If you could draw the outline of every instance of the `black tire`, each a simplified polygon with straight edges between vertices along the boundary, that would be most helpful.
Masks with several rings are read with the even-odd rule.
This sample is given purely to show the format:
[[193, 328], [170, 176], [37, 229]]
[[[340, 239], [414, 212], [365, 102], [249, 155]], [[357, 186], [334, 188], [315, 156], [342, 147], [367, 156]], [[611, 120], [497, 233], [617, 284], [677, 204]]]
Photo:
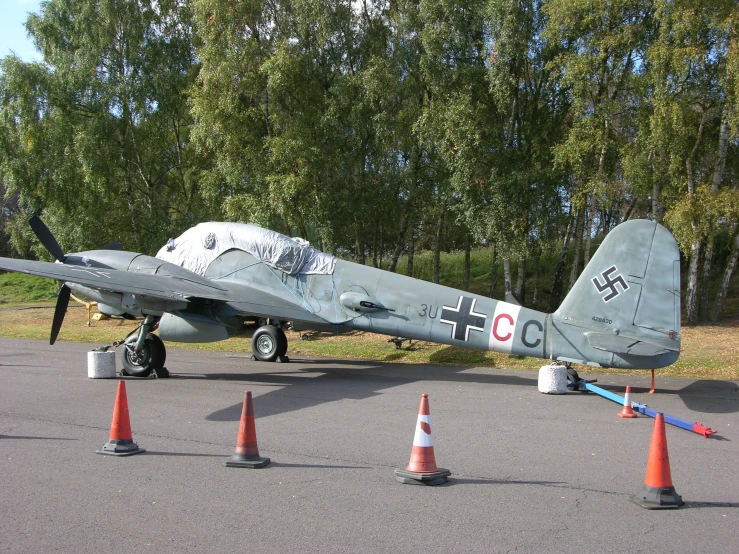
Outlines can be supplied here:
[[288, 346], [288, 340], [284, 332], [281, 328], [277, 328], [278, 342], [278, 356], [285, 356], [287, 352]]
[[147, 377], [153, 369], [158, 369], [163, 367], [166, 360], [166, 349], [160, 338], [156, 335], [149, 333], [146, 337], [140, 358], [134, 357], [132, 349], [138, 338], [136, 334], [130, 337], [124, 345], [122, 355], [123, 373], [127, 375], [141, 377]]
[[[273, 362], [279, 355], [281, 343], [277, 327], [269, 325], [264, 325], [255, 331], [252, 338], [252, 348], [254, 357], [258, 360]], [[285, 338], [285, 350], [287, 340]]]

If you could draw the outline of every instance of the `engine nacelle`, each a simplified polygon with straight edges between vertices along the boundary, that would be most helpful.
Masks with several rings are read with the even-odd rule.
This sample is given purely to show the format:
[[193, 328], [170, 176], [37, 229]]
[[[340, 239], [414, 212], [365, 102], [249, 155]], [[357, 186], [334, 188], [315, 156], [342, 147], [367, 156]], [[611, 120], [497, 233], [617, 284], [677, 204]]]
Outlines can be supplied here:
[[228, 335], [226, 327], [217, 321], [203, 316], [193, 315], [188, 314], [186, 318], [179, 314], [169, 313], [164, 313], [159, 322], [159, 336], [162, 340], [175, 342], [196, 343], [214, 342], [227, 339]]

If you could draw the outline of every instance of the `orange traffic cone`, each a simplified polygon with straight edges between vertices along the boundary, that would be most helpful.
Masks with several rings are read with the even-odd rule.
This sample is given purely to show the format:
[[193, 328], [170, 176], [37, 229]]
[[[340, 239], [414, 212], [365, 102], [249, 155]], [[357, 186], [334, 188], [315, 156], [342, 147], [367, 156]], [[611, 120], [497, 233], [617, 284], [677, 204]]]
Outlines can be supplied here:
[[139, 447], [132, 439], [132, 434], [130, 422], [125, 383], [124, 381], [119, 381], [117, 391], [113, 414], [110, 431], [109, 441], [104, 445], [102, 450], [96, 451], [97, 453], [102, 454], [120, 456], [127, 456], [145, 452], [145, 450]]
[[641, 506], [648, 509], [673, 509], [678, 508], [684, 504], [680, 495], [678, 495], [672, 483], [665, 429], [664, 417], [662, 413], [658, 413], [655, 420], [651, 442], [644, 487], [639, 494], [631, 497], [632, 501]]
[[270, 459], [266, 458], [260, 457], [257, 443], [252, 396], [251, 391], [244, 392], [244, 398], [240, 423], [235, 452], [224, 464], [228, 467], [263, 468], [270, 463]]
[[395, 469], [396, 480], [405, 484], [437, 485], [446, 482], [451, 473], [448, 469], [438, 468], [436, 464], [431, 433], [428, 394], [423, 394], [421, 400], [410, 460], [405, 470]]
[[633, 412], [631, 401], [631, 391], [630, 386], [627, 386], [624, 398], [624, 403], [623, 408], [621, 412], [616, 415], [620, 418], [636, 418], [637, 414]]

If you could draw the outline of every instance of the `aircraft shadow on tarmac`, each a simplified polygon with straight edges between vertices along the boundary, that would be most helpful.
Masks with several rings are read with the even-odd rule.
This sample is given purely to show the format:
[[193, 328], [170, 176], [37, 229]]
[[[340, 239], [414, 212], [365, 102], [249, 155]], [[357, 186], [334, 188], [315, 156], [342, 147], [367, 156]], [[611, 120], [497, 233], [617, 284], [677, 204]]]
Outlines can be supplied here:
[[685, 507], [690, 508], [739, 508], [739, 503], [727, 502], [712, 502], [690, 501], [686, 501]]
[[[271, 462], [270, 467], [290, 467], [312, 469], [371, 469], [371, 466], [357, 466], [314, 464], [299, 464], [275, 462]], [[225, 460], [229, 459], [229, 455], [221, 454], [193, 453], [185, 452], [168, 452], [147, 450], [146, 454], [150, 456], [194, 457], [204, 457], [221, 458]]]
[[192, 453], [184, 452], [170, 452], [156, 451], [146, 450], [146, 455], [161, 456], [184, 457], [207, 457], [222, 458], [226, 459], [228, 457], [223, 454]]
[[464, 485], [468, 484], [483, 485], [526, 485], [549, 486], [562, 488], [569, 484], [562, 482], [540, 481], [522, 480], [503, 480], [495, 479], [473, 478], [461, 478], [452, 476], [448, 482], [444, 485]]
[[71, 441], [75, 441], [79, 439], [73, 438], [58, 437], [36, 436], [18, 436], [6, 435], [0, 434], [0, 439], [30, 440], [48, 440]]
[[[349, 399], [360, 400], [376, 396], [384, 389], [421, 380], [450, 381], [472, 383], [536, 386], [537, 379], [524, 376], [460, 373], [468, 368], [450, 367], [430, 369], [424, 366], [373, 366], [366, 363], [334, 362], [343, 366], [350, 365], [361, 366], [362, 371], [346, 368], [326, 368], [322, 360], [319, 367], [286, 373], [228, 374], [206, 374], [191, 377], [219, 380], [244, 381], [281, 387], [254, 398], [254, 410], [262, 417], [310, 408], [325, 403]], [[239, 421], [242, 409], [242, 401], [207, 415], [206, 421]], [[308, 373], [318, 373], [317, 377], [305, 378]], [[392, 374], [392, 368], [396, 368], [396, 375]]]
[[[660, 393], [674, 394], [680, 397], [687, 408], [697, 412], [722, 414], [739, 412], [739, 387], [736, 382], [716, 380], [701, 380], [695, 381], [680, 389], [671, 389], [659, 386], [658, 378], [655, 399], [658, 399]], [[618, 394], [623, 394], [623, 387], [598, 383], [600, 387]], [[644, 394], [648, 393], [648, 388], [631, 386], [631, 392], [637, 394]]]
[[[526, 374], [491, 374], [470, 372], [468, 367], [420, 366], [406, 364], [381, 364], [358, 361], [330, 360], [293, 360], [302, 366], [294, 371], [269, 373], [246, 373], [174, 374], [179, 378], [191, 378], [244, 382], [282, 387], [254, 399], [255, 405], [261, 417], [294, 411], [344, 399], [360, 400], [378, 395], [384, 389], [421, 380], [444, 381], [496, 385], [536, 387], [538, 379]], [[688, 409], [703, 413], [734, 413], [739, 411], [739, 388], [734, 381], [698, 380], [678, 390], [658, 386], [658, 393], [678, 395]], [[239, 421], [242, 406], [240, 402], [209, 414], [206, 419], [212, 421]], [[623, 386], [600, 384], [602, 388], [623, 395]], [[634, 393], [646, 393], [648, 389], [640, 387], [631, 387]], [[316, 377], [305, 377], [314, 372]]]
[[372, 469], [371, 466], [351, 466], [337, 465], [315, 464], [302, 464], [290, 463], [276, 462], [272, 461], [270, 465], [274, 467], [287, 467], [312, 469]]

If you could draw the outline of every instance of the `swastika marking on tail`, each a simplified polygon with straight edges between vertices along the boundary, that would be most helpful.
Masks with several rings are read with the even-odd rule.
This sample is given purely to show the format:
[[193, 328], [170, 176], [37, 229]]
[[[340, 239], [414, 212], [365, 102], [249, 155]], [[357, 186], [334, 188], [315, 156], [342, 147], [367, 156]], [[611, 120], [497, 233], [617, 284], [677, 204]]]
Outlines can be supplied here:
[[[601, 277], [603, 278], [603, 283], [600, 282], [596, 276], [591, 280], [600, 294], [609, 289], [608, 294], [602, 298], [605, 303], [607, 303], [618, 296], [622, 292], [624, 292], [630, 288], [621, 274], [616, 275], [615, 277], [611, 278], [612, 274], [618, 271], [617, 267], [613, 265], [601, 273]], [[621, 291], [618, 290], [616, 284], [621, 284]]]

